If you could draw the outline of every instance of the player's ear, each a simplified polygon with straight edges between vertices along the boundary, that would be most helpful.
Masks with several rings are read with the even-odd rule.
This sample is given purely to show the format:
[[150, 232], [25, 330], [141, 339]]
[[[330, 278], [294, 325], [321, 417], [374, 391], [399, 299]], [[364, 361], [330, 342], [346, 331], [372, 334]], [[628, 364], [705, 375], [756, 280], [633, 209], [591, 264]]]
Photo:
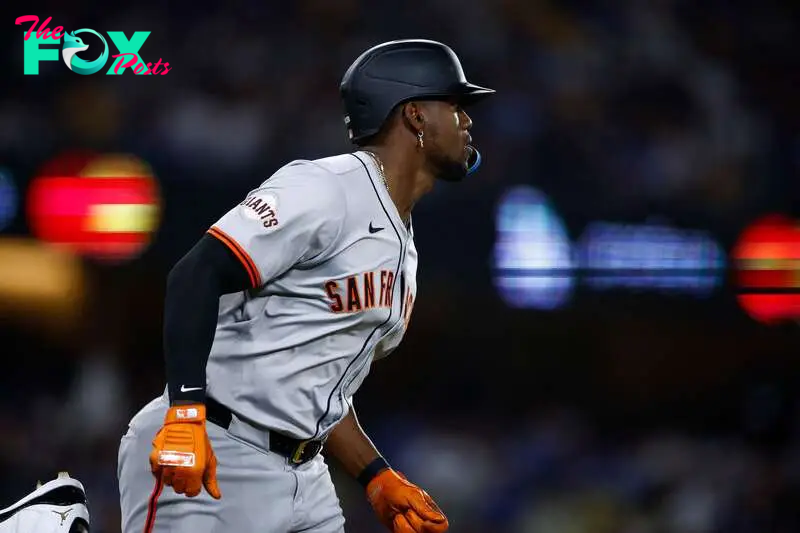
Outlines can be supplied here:
[[403, 116], [403, 121], [415, 135], [423, 128], [425, 122], [425, 118], [422, 107], [419, 102], [410, 101], [405, 104], [404, 103], [402, 112]]

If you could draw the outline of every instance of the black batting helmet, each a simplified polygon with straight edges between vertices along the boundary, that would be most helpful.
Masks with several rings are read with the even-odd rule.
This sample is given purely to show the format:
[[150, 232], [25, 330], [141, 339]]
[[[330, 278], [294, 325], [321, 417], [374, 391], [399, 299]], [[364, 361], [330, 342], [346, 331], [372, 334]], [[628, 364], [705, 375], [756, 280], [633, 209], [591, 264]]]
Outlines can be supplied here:
[[467, 81], [458, 57], [449, 46], [432, 40], [412, 39], [386, 42], [371, 48], [359, 56], [345, 73], [340, 86], [340, 92], [344, 104], [345, 120], [350, 140], [357, 144], [378, 132], [394, 108], [399, 104], [412, 100], [455, 97], [465, 106], [496, 92], [491, 89], [472, 84]]

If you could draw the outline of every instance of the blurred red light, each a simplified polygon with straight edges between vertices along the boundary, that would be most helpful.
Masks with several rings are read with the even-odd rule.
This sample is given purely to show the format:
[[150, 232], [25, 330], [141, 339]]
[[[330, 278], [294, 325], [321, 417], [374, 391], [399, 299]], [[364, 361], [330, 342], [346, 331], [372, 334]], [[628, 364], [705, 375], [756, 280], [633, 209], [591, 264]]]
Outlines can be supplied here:
[[[108, 155], [89, 157], [71, 155], [58, 158], [46, 165], [30, 186], [27, 201], [27, 213], [32, 233], [42, 241], [67, 247], [81, 255], [107, 261], [124, 261], [139, 255], [148, 245], [158, 225], [160, 210], [160, 200], [155, 178], [143, 162], [130, 156]], [[70, 170], [68, 174], [57, 174], [62, 170]]]
[[736, 271], [736, 280], [741, 292], [738, 296], [740, 304], [749, 315], [760, 322], [771, 324], [786, 320], [796, 319], [800, 313], [800, 230], [792, 219], [780, 215], [770, 215], [759, 220], [749, 226], [742, 234], [733, 252]]

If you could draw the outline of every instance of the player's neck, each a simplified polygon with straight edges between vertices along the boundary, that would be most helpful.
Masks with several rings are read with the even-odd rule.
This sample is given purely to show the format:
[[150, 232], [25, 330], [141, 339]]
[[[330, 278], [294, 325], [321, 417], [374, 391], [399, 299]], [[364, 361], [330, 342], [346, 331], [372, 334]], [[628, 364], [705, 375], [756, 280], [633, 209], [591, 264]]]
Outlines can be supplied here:
[[430, 191], [433, 187], [434, 178], [426, 171], [416, 150], [409, 152], [401, 148], [393, 149], [386, 146], [369, 146], [363, 150], [376, 154], [383, 166], [383, 171], [389, 190], [389, 194], [403, 221], [407, 223], [414, 206], [420, 198]]

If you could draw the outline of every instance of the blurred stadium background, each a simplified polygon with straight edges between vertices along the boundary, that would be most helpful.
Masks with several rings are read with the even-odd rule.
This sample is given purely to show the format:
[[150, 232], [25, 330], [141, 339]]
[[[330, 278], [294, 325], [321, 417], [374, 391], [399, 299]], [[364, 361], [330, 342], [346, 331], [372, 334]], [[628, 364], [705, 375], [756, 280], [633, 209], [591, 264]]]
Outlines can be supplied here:
[[[4, 21], [0, 106], [0, 397], [0, 507], [19, 499], [35, 482], [67, 469], [87, 486], [96, 533], [119, 532], [115, 452], [130, 415], [163, 388], [161, 324], [165, 275], [208, 226], [285, 161], [349, 151], [336, 88], [347, 65], [366, 47], [393, 38], [423, 37], [446, 41], [460, 55], [470, 80], [496, 88], [499, 95], [472, 112], [474, 137], [486, 159], [481, 172], [463, 185], [438, 187], [413, 213], [421, 258], [419, 301], [403, 348], [374, 369], [356, 400], [363, 423], [394, 464], [439, 499], [457, 533], [782, 533], [800, 532], [800, 348], [797, 244], [800, 189], [800, 14], [796, 3], [740, 0], [653, 0], [647, 1], [431, 0], [420, 2], [295, 0], [291, 2], [206, 2], [168, 6], [146, 0], [131, 7], [94, 2], [15, 5]], [[23, 76], [23, 32], [16, 16], [53, 17], [50, 27], [152, 32], [140, 52], [145, 61], [168, 60], [174, 70], [158, 77], [76, 75], [59, 61], [43, 61], [38, 75]], [[380, 532], [357, 484], [336, 474], [351, 533]], [[735, 283], [745, 275], [751, 287], [772, 285], [780, 294], [742, 294]]]

